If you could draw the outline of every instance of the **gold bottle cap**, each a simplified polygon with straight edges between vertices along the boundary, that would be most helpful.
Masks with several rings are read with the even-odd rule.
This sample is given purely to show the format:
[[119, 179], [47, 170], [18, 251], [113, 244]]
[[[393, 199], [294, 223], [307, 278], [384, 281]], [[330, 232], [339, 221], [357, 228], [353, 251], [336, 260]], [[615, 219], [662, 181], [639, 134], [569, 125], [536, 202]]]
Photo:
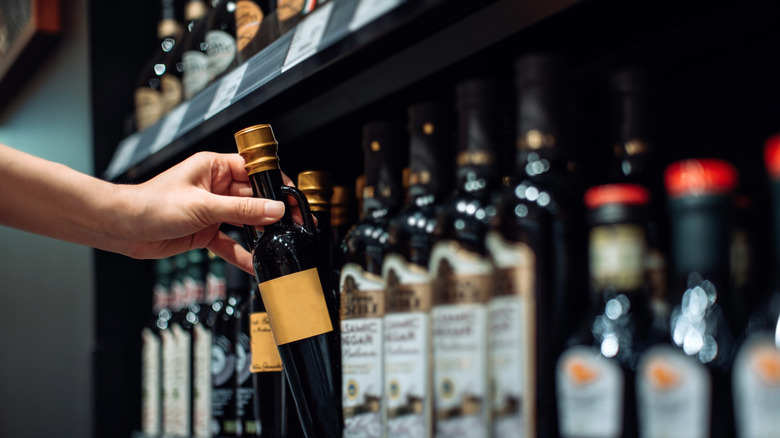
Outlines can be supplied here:
[[330, 205], [330, 201], [333, 191], [333, 183], [330, 173], [323, 171], [305, 171], [298, 174], [297, 183], [297, 188], [304, 193], [308, 201], [312, 211], [328, 211]]
[[239, 154], [244, 158], [247, 174], [251, 175], [263, 171], [279, 169], [279, 159], [277, 155], [277, 147], [278, 145], [270, 125], [266, 124], [259, 124], [242, 129], [234, 134]]

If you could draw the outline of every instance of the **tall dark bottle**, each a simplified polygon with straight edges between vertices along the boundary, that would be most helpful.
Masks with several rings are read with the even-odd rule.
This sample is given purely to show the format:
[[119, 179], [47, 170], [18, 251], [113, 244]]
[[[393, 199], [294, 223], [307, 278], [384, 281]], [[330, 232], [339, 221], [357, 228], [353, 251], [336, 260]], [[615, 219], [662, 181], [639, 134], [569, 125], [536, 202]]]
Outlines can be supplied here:
[[673, 275], [667, 295], [672, 306], [666, 342], [649, 348], [642, 357], [638, 366], [636, 387], [640, 436], [735, 436], [731, 403], [730, 371], [735, 345], [731, 314], [737, 307], [731, 304], [736, 299], [729, 290], [731, 228], [733, 207], [730, 196], [736, 184], [736, 170], [727, 162], [711, 159], [677, 161], [666, 168], [665, 177], [671, 221]]
[[238, 65], [235, 12], [237, 5], [235, 0], [213, 0], [213, 9], [209, 16], [207, 30], [205, 35], [206, 51], [209, 61], [208, 65], [210, 81], [218, 78]]
[[174, 56], [181, 47], [182, 29], [176, 18], [173, 0], [161, 0], [162, 6], [161, 18], [158, 24], [157, 33], [159, 39], [158, 46], [144, 67], [139, 77], [134, 96], [136, 126], [139, 131], [143, 130], [155, 123], [172, 108], [182, 101], [183, 94], [181, 80], [183, 68], [180, 56]]
[[409, 203], [389, 221], [387, 250], [383, 261], [382, 276], [386, 284], [386, 314], [384, 318], [385, 343], [384, 348], [385, 388], [385, 415], [387, 426], [387, 437], [430, 438], [433, 433], [433, 402], [430, 311], [433, 303], [433, 292], [428, 271], [431, 250], [434, 243], [434, 231], [442, 200], [451, 193], [452, 167], [450, 157], [452, 148], [452, 125], [448, 107], [432, 103], [419, 103], [408, 109], [410, 142]]
[[187, 317], [190, 313], [190, 306], [196, 298], [188, 294], [192, 291], [186, 288], [183, 281], [188, 264], [187, 254], [180, 254], [174, 257], [175, 273], [171, 283], [171, 294], [173, 299], [171, 307], [172, 316], [168, 323], [168, 327], [163, 333], [163, 341], [164, 355], [167, 362], [164, 366], [164, 396], [165, 400], [164, 435], [179, 436], [188, 436], [192, 435], [193, 415], [193, 346], [192, 321]]
[[141, 432], [149, 436], [157, 436], [162, 434], [163, 408], [162, 386], [163, 382], [163, 353], [161, 335], [161, 330], [167, 328], [167, 321], [170, 317], [170, 312], [167, 308], [170, 291], [170, 286], [172, 270], [172, 259], [159, 259], [155, 266], [155, 274], [156, 280], [153, 291], [153, 298], [152, 311], [141, 333], [142, 344], [141, 359], [142, 366], [141, 373]]
[[505, 191], [486, 240], [496, 269], [495, 297], [490, 301], [491, 338], [490, 347], [493, 381], [496, 392], [493, 396], [493, 432], [496, 437], [510, 436], [512, 428], [523, 428], [526, 436], [557, 436], [555, 389], [555, 362], [565, 339], [571, 333], [575, 320], [569, 313], [578, 310], [587, 297], [583, 270], [585, 257], [584, 231], [581, 227], [582, 193], [574, 176], [568, 172], [565, 151], [567, 140], [563, 117], [564, 104], [563, 61], [550, 55], [529, 55], [518, 60], [516, 67], [516, 88], [518, 96], [515, 184]]
[[383, 318], [385, 311], [385, 285], [381, 275], [382, 261], [387, 242], [387, 221], [400, 209], [402, 200], [401, 173], [404, 145], [402, 127], [392, 122], [372, 122], [363, 126], [363, 145], [366, 182], [364, 190], [364, 218], [352, 227], [345, 238], [344, 265], [341, 270], [339, 285], [341, 305], [342, 397], [345, 437], [381, 437], [384, 433], [382, 429], [383, 376]]
[[189, 99], [206, 87], [211, 79], [208, 65], [209, 61], [205, 37], [208, 24], [207, 20], [210, 10], [209, 5], [203, 0], [188, 0], [185, 9], [185, 18], [186, 26], [182, 59], [184, 69], [182, 77], [183, 93], [184, 99]]
[[649, 75], [645, 70], [637, 67], [627, 67], [613, 73], [610, 80], [611, 117], [613, 154], [610, 169], [610, 182], [639, 184], [648, 189], [650, 193], [648, 212], [648, 277], [654, 306], [661, 315], [666, 312], [663, 295], [666, 291], [668, 242], [668, 219], [664, 202], [666, 197], [663, 182], [663, 170], [661, 161], [654, 144], [652, 123], [654, 111], [651, 97], [652, 91]]
[[357, 220], [356, 213], [356, 203], [354, 193], [354, 188], [346, 185], [335, 185], [333, 188], [333, 194], [331, 198], [331, 221], [330, 226], [331, 234], [330, 238], [332, 251], [331, 260], [333, 260], [333, 267], [336, 274], [334, 278], [338, 279], [338, 273], [343, 262], [342, 260], [343, 252], [341, 246], [348, 230], [352, 227]]
[[500, 173], [497, 162], [500, 130], [498, 109], [499, 88], [497, 83], [485, 80], [470, 80], [457, 85], [458, 139], [456, 162], [456, 192], [444, 200], [434, 229], [435, 243], [431, 251], [428, 268], [430, 278], [433, 284], [433, 305], [431, 313], [433, 335], [435, 428], [437, 436], [489, 436], [490, 390], [488, 379], [488, 323], [487, 304], [493, 289], [493, 269], [488, 256], [485, 240], [500, 184]]
[[[239, 152], [246, 161], [246, 168], [255, 196], [287, 202], [286, 212], [280, 221], [265, 226], [263, 232], [251, 245], [255, 272], [259, 289], [296, 405], [301, 426], [307, 437], [339, 436], [341, 432], [329, 350], [328, 335], [333, 329], [318, 271], [318, 246], [316, 228], [305, 196], [295, 188], [284, 186], [276, 152], [277, 142], [269, 125], [256, 125], [237, 132], [235, 137]], [[288, 196], [294, 196], [301, 210], [304, 224], [300, 226], [293, 222]]]
[[646, 262], [648, 255], [647, 208], [651, 194], [645, 187], [633, 184], [610, 184], [593, 187], [585, 193], [585, 203], [588, 208], [590, 296], [589, 305], [581, 315], [579, 327], [569, 339], [557, 362], [556, 375], [559, 434], [564, 437], [632, 437], [637, 435], [634, 382], [635, 370], [640, 356], [648, 342], [652, 342], [653, 313], [650, 304], [650, 291], [646, 275]]
[[742, 342], [734, 361], [732, 373], [733, 401], [737, 436], [742, 438], [775, 436], [780, 429], [780, 419], [776, 412], [776, 407], [780, 401], [780, 334], [778, 330], [780, 318], [780, 242], [780, 135], [776, 135], [767, 140], [764, 151], [764, 162], [770, 179], [772, 216], [773, 220], [772, 239], [773, 247], [771, 264], [775, 267], [764, 301], [751, 316]]

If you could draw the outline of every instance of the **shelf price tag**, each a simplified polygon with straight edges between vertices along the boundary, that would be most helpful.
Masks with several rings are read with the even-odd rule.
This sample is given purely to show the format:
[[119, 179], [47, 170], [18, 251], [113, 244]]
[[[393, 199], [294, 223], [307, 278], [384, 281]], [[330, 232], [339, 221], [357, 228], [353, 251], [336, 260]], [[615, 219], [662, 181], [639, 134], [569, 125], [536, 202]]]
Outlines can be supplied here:
[[333, 2], [329, 2], [314, 11], [298, 24], [295, 30], [284, 64], [281, 71], [285, 71], [316, 53], [318, 47], [321, 42], [333, 8]]
[[128, 167], [141, 138], [141, 134], [137, 132], [121, 141], [105, 173], [106, 177], [110, 179], [117, 176]]
[[248, 65], [248, 63], [244, 63], [226, 75], [222, 78], [214, 97], [208, 110], [204, 116], [204, 121], [212, 117], [229, 106], [238, 89]]
[[349, 26], [349, 30], [352, 32], [358, 29], [401, 4], [404, 0], [360, 0]]
[[171, 142], [174, 138], [182, 122], [190, 103], [189, 100], [173, 109], [165, 118], [156, 137], [154, 142], [150, 148], [150, 153], [155, 153]]

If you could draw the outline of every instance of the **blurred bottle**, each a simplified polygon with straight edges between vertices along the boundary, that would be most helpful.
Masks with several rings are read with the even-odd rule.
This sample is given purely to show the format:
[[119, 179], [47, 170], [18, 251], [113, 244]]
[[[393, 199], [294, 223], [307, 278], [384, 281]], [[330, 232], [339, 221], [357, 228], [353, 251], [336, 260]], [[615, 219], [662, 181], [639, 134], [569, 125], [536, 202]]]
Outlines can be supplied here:
[[766, 297], [761, 306], [752, 314], [741, 345], [734, 361], [732, 379], [737, 437], [765, 437], [780, 436], [780, 416], [777, 415], [776, 408], [780, 402], [780, 322], [780, 269], [776, 269], [780, 263], [780, 135], [776, 135], [767, 140], [764, 151], [765, 165], [771, 181], [771, 201], [773, 221], [773, 263], [775, 267]]
[[276, 11], [278, 21], [279, 35], [283, 35], [295, 27], [302, 18], [316, 8], [317, 4], [317, 0], [278, 0]]
[[404, 145], [401, 127], [392, 122], [372, 122], [363, 126], [364, 167], [366, 176], [366, 186], [364, 190], [364, 218], [350, 229], [345, 238], [344, 265], [341, 270], [340, 280], [342, 363], [342, 398], [344, 425], [344, 437], [380, 437], [384, 435], [382, 413], [383, 391], [383, 317], [385, 313], [385, 285], [381, 275], [383, 255], [387, 244], [387, 227], [389, 219], [400, 209], [402, 200], [401, 173]]
[[162, 11], [157, 30], [159, 45], [145, 65], [138, 79], [134, 96], [136, 127], [139, 132], [154, 124], [171, 109], [181, 102], [183, 95], [182, 85], [181, 81], [183, 68], [181, 60], [181, 48], [182, 28], [176, 18], [174, 4], [174, 0], [161, 0]]
[[497, 110], [500, 90], [495, 82], [478, 79], [457, 84], [458, 139], [455, 191], [443, 201], [434, 231], [435, 241], [430, 256], [428, 270], [433, 289], [433, 307], [431, 311], [433, 339], [435, 429], [437, 436], [489, 436], [490, 396], [488, 377], [488, 332], [487, 303], [493, 292], [493, 269], [487, 254], [485, 239], [500, 184], [497, 156], [500, 130], [497, 122], [500, 118]]
[[356, 177], [355, 184], [355, 195], [357, 202], [357, 210], [358, 220], [362, 220], [364, 216], [364, 209], [363, 205], [364, 197], [364, 191], [366, 184], [366, 178], [365, 173]]
[[193, 362], [192, 357], [193, 347], [192, 324], [187, 318], [190, 305], [194, 301], [194, 297], [189, 297], [187, 289], [184, 285], [183, 280], [188, 263], [186, 254], [179, 254], [173, 258], [175, 265], [175, 273], [171, 283], [173, 302], [171, 308], [173, 314], [163, 337], [164, 358], [169, 362], [164, 365], [164, 388], [166, 400], [165, 404], [164, 435], [188, 437], [192, 435], [192, 399], [193, 389], [192, 368]]
[[276, 9], [277, 0], [264, 0], [258, 1], [238, 0], [235, 13], [238, 62], [243, 63], [274, 41], [279, 35], [278, 27], [273, 13]]
[[331, 198], [331, 236], [330, 236], [332, 251], [331, 257], [335, 274], [336, 284], [338, 284], [338, 274], [343, 263], [342, 258], [342, 246], [344, 238], [347, 232], [354, 224], [357, 220], [356, 213], [356, 205], [353, 188], [343, 185], [336, 185], [333, 189], [333, 194]]
[[205, 37], [208, 24], [207, 19], [210, 12], [210, 6], [203, 0], [189, 0], [185, 8], [186, 34], [184, 41], [184, 49], [182, 55], [182, 60], [184, 67], [182, 79], [184, 99], [189, 99], [206, 87], [210, 81], [209, 62]]
[[495, 295], [490, 304], [492, 373], [496, 390], [493, 399], [493, 432], [496, 437], [511, 436], [512, 430], [523, 428], [525, 436], [558, 436], [555, 393], [555, 363], [586, 301], [584, 229], [582, 225], [582, 189], [567, 168], [567, 133], [564, 127], [564, 65], [562, 60], [552, 55], [527, 55], [516, 63], [517, 118], [517, 143], [514, 186], [505, 191], [486, 241], [497, 270]]
[[673, 163], [665, 170], [665, 182], [669, 198], [669, 210], [671, 218], [673, 276], [667, 296], [674, 307], [671, 313], [667, 342], [652, 347], [643, 355], [638, 366], [636, 387], [640, 436], [734, 436], [733, 412], [731, 406], [731, 388], [729, 379], [735, 343], [733, 329], [730, 324], [736, 306], [731, 305], [737, 298], [729, 291], [730, 253], [733, 207], [730, 196], [736, 185], [737, 171], [727, 162], [711, 159], [698, 159]]
[[414, 438], [431, 437], [433, 433], [433, 403], [430, 311], [433, 303], [433, 293], [428, 271], [429, 258], [434, 241], [434, 230], [442, 199], [451, 193], [452, 166], [447, 166], [452, 145], [451, 124], [448, 108], [434, 103], [421, 103], [409, 107], [410, 164], [408, 168], [409, 200], [404, 208], [390, 220], [388, 227], [388, 245], [382, 268], [382, 277], [386, 284], [387, 313], [384, 318], [385, 340], [384, 350], [385, 412], [388, 437], [403, 437]]
[[237, 2], [233, 0], [212, 0], [213, 8], [208, 18], [208, 24], [205, 36], [206, 52], [209, 60], [208, 67], [210, 80], [215, 80], [238, 65], [235, 14], [237, 7]]

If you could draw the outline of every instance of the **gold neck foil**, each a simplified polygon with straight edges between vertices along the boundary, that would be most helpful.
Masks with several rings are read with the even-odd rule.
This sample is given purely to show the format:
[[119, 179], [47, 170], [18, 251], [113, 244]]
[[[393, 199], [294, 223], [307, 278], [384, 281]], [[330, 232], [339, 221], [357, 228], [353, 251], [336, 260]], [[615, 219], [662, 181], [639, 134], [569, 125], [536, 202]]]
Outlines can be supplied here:
[[249, 127], [235, 133], [235, 139], [239, 154], [244, 158], [246, 172], [250, 175], [263, 171], [280, 169], [277, 153], [278, 144], [273, 133], [271, 126], [267, 124], [262, 124]]
[[349, 187], [345, 186], [334, 186], [333, 190], [333, 194], [331, 198], [331, 226], [346, 225], [349, 219], [349, 209], [352, 199], [352, 195]]
[[535, 150], [543, 148], [552, 147], [556, 146], [556, 137], [552, 134], [546, 134], [536, 130], [529, 130], [524, 134], [519, 136], [517, 140], [517, 147], [521, 150]]
[[330, 208], [330, 201], [333, 191], [333, 186], [332, 179], [329, 173], [322, 171], [306, 171], [299, 174], [297, 180], [297, 188], [304, 193], [310, 205], [311, 211], [328, 211]]

